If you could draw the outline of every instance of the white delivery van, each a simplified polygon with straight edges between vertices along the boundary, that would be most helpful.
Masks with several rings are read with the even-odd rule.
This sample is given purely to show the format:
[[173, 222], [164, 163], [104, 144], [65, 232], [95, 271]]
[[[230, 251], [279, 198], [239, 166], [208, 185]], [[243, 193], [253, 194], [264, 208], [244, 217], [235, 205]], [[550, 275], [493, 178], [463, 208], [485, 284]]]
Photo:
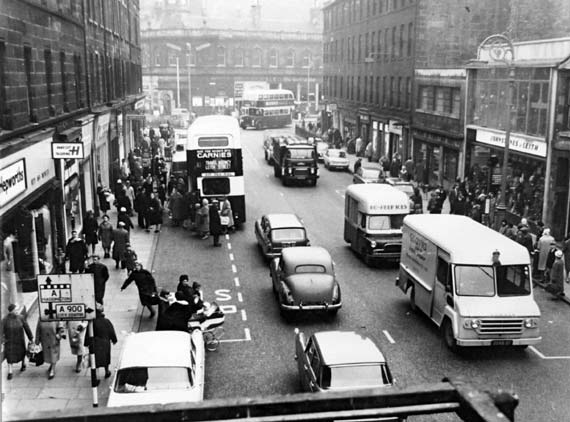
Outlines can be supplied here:
[[404, 218], [403, 237], [399, 275], [396, 284], [409, 295], [412, 308], [421, 310], [440, 327], [446, 344], [452, 350], [457, 351], [460, 346], [515, 346], [524, 347], [540, 342], [539, 325], [540, 311], [533, 297], [531, 274], [531, 263], [527, 249], [503, 235], [465, 216], [442, 214], [417, 214]]
[[370, 264], [374, 260], [381, 258], [386, 259], [399, 259], [402, 241], [402, 225], [405, 216], [409, 214], [409, 200], [406, 194], [388, 184], [353, 184], [346, 189], [345, 198], [344, 240], [349, 243], [352, 249], [359, 254], [366, 264]]

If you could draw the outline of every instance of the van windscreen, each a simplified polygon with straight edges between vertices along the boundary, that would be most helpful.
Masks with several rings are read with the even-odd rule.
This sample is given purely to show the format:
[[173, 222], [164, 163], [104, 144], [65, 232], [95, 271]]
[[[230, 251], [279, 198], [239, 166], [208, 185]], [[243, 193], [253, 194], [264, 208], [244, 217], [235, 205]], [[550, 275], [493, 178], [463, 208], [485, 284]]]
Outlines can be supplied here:
[[370, 215], [368, 218], [368, 230], [380, 230], [401, 229], [403, 224], [403, 220], [406, 214], [396, 214], [392, 215]]
[[491, 297], [495, 295], [495, 288], [493, 266], [473, 266], [457, 265], [455, 268], [455, 275], [456, 293], [461, 296], [472, 296]]

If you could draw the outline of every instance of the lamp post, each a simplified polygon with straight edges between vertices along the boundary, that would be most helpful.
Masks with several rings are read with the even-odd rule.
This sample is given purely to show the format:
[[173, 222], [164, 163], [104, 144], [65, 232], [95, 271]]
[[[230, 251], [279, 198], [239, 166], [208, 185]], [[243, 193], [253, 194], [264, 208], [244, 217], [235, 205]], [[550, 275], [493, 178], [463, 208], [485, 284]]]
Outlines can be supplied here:
[[310, 56], [308, 56], [307, 67], [307, 114], [310, 114], [310, 98], [309, 94], [310, 90], [310, 75], [311, 61]]
[[[177, 107], [179, 108], [181, 107], [180, 100], [180, 83], [179, 62], [179, 57], [177, 54], [176, 59], [176, 75], [177, 97]], [[174, 44], [169, 43], [165, 43], [167, 47], [178, 52], [182, 51], [182, 48]]]
[[513, 105], [512, 100], [514, 91], [515, 73], [514, 61], [515, 59], [514, 48], [511, 40], [505, 34], [496, 34], [488, 37], [481, 43], [478, 49], [478, 60], [482, 60], [482, 54], [484, 54], [489, 63], [503, 65], [507, 66], [508, 72], [508, 87], [506, 107], [507, 107], [507, 116], [505, 124], [505, 143], [503, 156], [502, 171], [500, 190], [500, 199], [496, 209], [496, 220], [494, 223], [496, 228], [501, 220], [505, 218], [507, 207], [507, 176], [509, 155], [511, 130], [512, 110]]
[[188, 93], [188, 109], [190, 118], [190, 122], [192, 119], [192, 98], [191, 77], [191, 60], [192, 48], [191, 43], [186, 43], [187, 48], [188, 50], [187, 71]]

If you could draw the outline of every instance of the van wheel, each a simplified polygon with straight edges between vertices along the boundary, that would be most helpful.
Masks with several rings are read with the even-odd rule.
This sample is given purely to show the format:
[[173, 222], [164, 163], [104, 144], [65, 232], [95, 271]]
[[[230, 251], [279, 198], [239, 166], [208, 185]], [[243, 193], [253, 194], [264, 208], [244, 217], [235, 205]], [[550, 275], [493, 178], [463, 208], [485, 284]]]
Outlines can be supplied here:
[[457, 344], [450, 321], [446, 318], [443, 323], [441, 329], [443, 338], [446, 345], [448, 349], [455, 353], [459, 352], [459, 347]]
[[418, 308], [417, 307], [415, 300], [415, 291], [414, 287], [412, 287], [408, 290], [410, 290], [410, 307], [413, 312], [416, 312]]
[[279, 177], [280, 173], [278, 168], [275, 164], [274, 167], [274, 175], [275, 177]]

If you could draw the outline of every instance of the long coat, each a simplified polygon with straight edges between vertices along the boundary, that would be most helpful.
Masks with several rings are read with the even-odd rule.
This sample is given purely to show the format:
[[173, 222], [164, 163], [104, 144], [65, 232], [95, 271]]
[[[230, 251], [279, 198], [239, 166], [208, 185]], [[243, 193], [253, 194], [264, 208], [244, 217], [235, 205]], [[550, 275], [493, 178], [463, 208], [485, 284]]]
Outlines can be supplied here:
[[26, 351], [26, 347], [24, 333], [31, 342], [33, 336], [30, 328], [23, 316], [10, 312], [2, 321], [2, 339], [4, 343], [4, 356], [9, 364], [18, 363], [24, 359]]
[[172, 219], [176, 221], [180, 221], [186, 219], [188, 216], [188, 208], [185, 200], [183, 196], [177, 191], [172, 193], [169, 200], [169, 208], [172, 214]]
[[551, 281], [551, 285], [547, 286], [547, 291], [548, 291], [554, 294], [559, 294], [564, 292], [564, 283], [566, 276], [565, 271], [565, 267], [563, 259], [556, 259], [552, 267], [550, 274]]
[[223, 229], [221, 223], [221, 221], [218, 209], [216, 206], [212, 205], [209, 210], [209, 230], [212, 235], [218, 235], [222, 233]]
[[61, 333], [64, 328], [60, 322], [52, 321], [45, 322], [39, 321], [36, 330], [36, 344], [41, 344], [43, 351], [45, 363], [54, 364], [58, 362], [60, 357], [60, 345]]
[[109, 273], [108, 269], [106, 265], [100, 262], [93, 262], [86, 268], [86, 273], [92, 273], [94, 276], [94, 290], [95, 300], [103, 305], [103, 300], [105, 292], [106, 283], [109, 278]]
[[68, 340], [70, 345], [70, 349], [72, 354], [78, 356], [82, 356], [88, 354], [88, 351], [84, 349], [84, 344], [85, 334], [87, 330], [87, 322], [83, 321], [68, 321], [67, 324]]
[[113, 239], [114, 243], [113, 247], [112, 258], [119, 261], [124, 261], [125, 257], [126, 243], [129, 243], [130, 236], [128, 231], [123, 228], [113, 230]]
[[[110, 320], [106, 318], [103, 313], [98, 313], [96, 318], [93, 320], [94, 342], [95, 363], [97, 368], [110, 366], [111, 356], [111, 342], [116, 345], [117, 339], [114, 327]], [[85, 337], [84, 345], [88, 347], [90, 344], [90, 337]]]
[[127, 212], [119, 212], [117, 218], [117, 229], [118, 227], [118, 223], [122, 221], [125, 225], [125, 230], [130, 231], [134, 226]]
[[546, 263], [551, 246], [555, 241], [554, 237], [550, 235], [543, 235], [538, 242], [537, 248], [539, 252], [538, 261], [538, 265], [537, 267], [539, 271], [544, 271], [546, 268]]
[[208, 232], [210, 227], [209, 216], [209, 209], [208, 204], [204, 206], [200, 207], [197, 213], [197, 221], [198, 231], [202, 233], [206, 233]]
[[229, 220], [228, 227], [233, 227], [234, 225], [234, 219], [230, 201], [227, 199], [222, 202], [221, 203], [221, 210], [220, 212], [221, 216], [229, 217]]
[[564, 241], [563, 245], [563, 249], [565, 264], [565, 266], [567, 273], [570, 273], [570, 238]]
[[156, 197], [150, 199], [149, 208], [149, 213], [148, 217], [150, 226], [151, 225], [163, 224], [163, 216], [162, 218], [163, 212], [162, 207], [159, 199]]
[[85, 266], [85, 261], [88, 255], [88, 250], [85, 242], [81, 239], [70, 239], [66, 247], [66, 256], [70, 262], [69, 270], [72, 272], [77, 271], [83, 271]]
[[96, 217], [87, 217], [84, 221], [83, 228], [82, 230], [84, 235], [86, 244], [91, 245], [98, 243], [98, 222]]
[[143, 306], [151, 306], [155, 304], [151, 298], [157, 293], [157, 289], [155, 280], [151, 273], [147, 270], [143, 269], [138, 270], [134, 269], [130, 274], [121, 287], [121, 291], [127, 287], [134, 281], [138, 289], [140, 301]]
[[110, 221], [104, 221], [99, 225], [99, 229], [98, 233], [104, 249], [110, 249], [111, 245], [113, 241], [113, 227]]

